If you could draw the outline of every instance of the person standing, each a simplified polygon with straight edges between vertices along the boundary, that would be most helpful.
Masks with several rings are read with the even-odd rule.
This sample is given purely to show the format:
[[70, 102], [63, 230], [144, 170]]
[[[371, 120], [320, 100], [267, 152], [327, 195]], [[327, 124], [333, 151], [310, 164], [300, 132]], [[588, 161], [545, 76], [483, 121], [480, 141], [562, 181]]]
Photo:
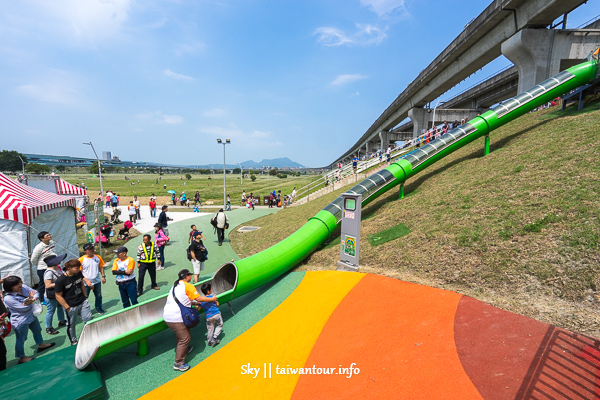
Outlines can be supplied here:
[[56, 255], [55, 250], [55, 244], [50, 233], [46, 231], [40, 231], [37, 236], [40, 241], [32, 251], [31, 260], [32, 265], [36, 266], [39, 283], [37, 289], [39, 298], [44, 306], [46, 303], [44, 297], [45, 290], [44, 273], [47, 268], [47, 266], [44, 259], [52, 255]]
[[160, 264], [157, 270], [161, 270], [165, 269], [165, 253], [164, 253], [166, 242], [168, 244], [169, 238], [164, 232], [160, 224], [158, 223], [154, 225], [155, 231], [155, 241], [159, 251], [159, 256]]
[[241, 198], [242, 200], [242, 207], [245, 207], [246, 205], [246, 195], [245, 190], [243, 190]]
[[296, 187], [294, 187], [292, 193], [291, 192], [291, 197], [290, 204], [295, 203], [296, 201], [297, 194]]
[[113, 251], [118, 255], [113, 262], [112, 272], [116, 277], [116, 282], [118, 286], [123, 306], [125, 308], [138, 304], [137, 287], [134, 270], [135, 266], [135, 260], [127, 255], [128, 251], [126, 247], [122, 246]]
[[357, 155], [353, 157], [352, 162], [353, 173], [356, 175], [357, 173], [358, 162], [359, 160], [358, 155]]
[[162, 208], [157, 221], [160, 225], [162, 230], [167, 237], [169, 235], [168, 226], [168, 221], [173, 219], [168, 218], [166, 214], [168, 210], [168, 205], [163, 205]]
[[55, 342], [49, 343], [44, 343], [41, 333], [41, 327], [37, 318], [33, 313], [32, 305], [38, 297], [38, 293], [23, 283], [20, 277], [16, 276], [9, 276], [3, 279], [3, 288], [6, 293], [4, 300], [5, 305], [11, 313], [10, 320], [11, 324], [16, 336], [15, 349], [16, 357], [19, 358], [18, 365], [32, 360], [33, 358], [25, 356], [25, 349], [24, 345], [27, 339], [29, 329], [33, 334], [35, 343], [38, 345], [37, 350], [38, 353], [55, 346]]
[[[134, 196], [134, 198], [133, 203], [136, 208], [136, 216], [137, 220], [140, 220], [141, 218], [141, 213], [140, 209], [141, 205], [139, 200], [137, 196]], [[139, 184], [139, 179], [138, 182]]]
[[104, 270], [104, 260], [98, 255], [94, 255], [94, 245], [90, 243], [85, 243], [83, 248], [85, 255], [79, 258], [82, 267], [81, 269], [83, 274], [86, 291], [86, 295], [89, 299], [89, 293], [93, 290], [95, 301], [95, 308], [99, 315], [105, 314], [102, 301], [102, 290], [101, 285], [106, 283], [106, 278]]
[[[220, 343], [218, 337], [222, 330], [223, 326], [223, 320], [219, 308], [219, 301], [213, 302], [201, 302], [201, 305], [204, 310], [206, 319], [207, 333], [208, 347], [214, 347]], [[201, 292], [208, 298], [213, 298], [212, 289], [211, 284], [207, 282], [201, 285]]]
[[218, 245], [221, 246], [224, 239], [225, 229], [227, 229], [229, 225], [228, 218], [226, 214], [224, 212], [222, 208], [221, 208], [217, 214], [216, 216], [217, 226], [216, 226], [218, 241]]
[[58, 334], [60, 332], [53, 328], [52, 323], [53, 317], [56, 311], [58, 321], [59, 319], [58, 327], [66, 326], [67, 322], [65, 318], [63, 307], [59, 305], [55, 295], [55, 286], [56, 280], [64, 273], [60, 267], [60, 263], [66, 258], [67, 254], [63, 254], [62, 256], [50, 256], [45, 259], [45, 261], [48, 266], [44, 274], [44, 281], [46, 289], [47, 309], [45, 320], [46, 333], [52, 335]]
[[132, 200], [130, 203], [128, 207], [128, 211], [129, 219], [134, 225], [136, 224], [137, 214], [137, 210]]
[[139, 279], [137, 291], [137, 295], [140, 296], [144, 290], [144, 281], [146, 270], [149, 274], [151, 279], [151, 287], [155, 290], [160, 290], [156, 281], [156, 262], [158, 258], [158, 266], [161, 267], [160, 256], [160, 249], [151, 240], [151, 236], [147, 234], [143, 236], [143, 243], [138, 247], [137, 258], [139, 273]]
[[73, 259], [66, 262], [64, 266], [66, 272], [58, 278], [55, 284], [55, 294], [57, 300], [67, 313], [67, 335], [73, 345], [77, 345], [76, 324], [78, 314], [85, 324], [92, 319], [92, 316], [86, 293], [83, 274], [81, 272], [81, 262], [77, 259]]
[[196, 192], [194, 196], [194, 206], [198, 206], [199, 203], [200, 205], [200, 196], [199, 191], [196, 191]]
[[156, 203], [154, 199], [154, 198], [151, 197], [149, 202], [150, 214], [152, 218], [155, 218], [156, 216]]
[[199, 277], [200, 272], [204, 270], [204, 263], [207, 259], [206, 256], [207, 252], [204, 246], [202, 239], [205, 239], [201, 232], [194, 232], [193, 240], [189, 247], [192, 265], [194, 273], [194, 283], [198, 283]]
[[191, 367], [185, 363], [185, 358], [193, 349], [189, 344], [191, 340], [190, 328], [186, 326], [183, 320], [179, 304], [185, 307], [192, 307], [200, 311], [199, 302], [217, 302], [216, 296], [210, 298], [200, 295], [195, 287], [190, 282], [192, 278], [192, 274], [188, 269], [184, 269], [178, 272], [178, 280], [174, 282], [173, 288], [169, 292], [163, 312], [163, 318], [168, 327], [175, 332], [177, 347], [176, 345], [175, 360], [173, 370], [185, 372]]

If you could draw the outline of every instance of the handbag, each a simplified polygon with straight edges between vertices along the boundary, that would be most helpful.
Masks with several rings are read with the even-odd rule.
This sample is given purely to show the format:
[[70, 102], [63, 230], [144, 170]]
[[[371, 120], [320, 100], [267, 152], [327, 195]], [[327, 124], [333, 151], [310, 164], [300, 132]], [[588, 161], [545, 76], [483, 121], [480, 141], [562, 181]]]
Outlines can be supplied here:
[[173, 287], [172, 294], [181, 311], [182, 318], [184, 323], [187, 328], [192, 328], [198, 325], [200, 321], [199, 312], [194, 308], [187, 307], [181, 304], [174, 292], [175, 287]]
[[31, 304], [32, 308], [32, 311], [34, 316], [38, 316], [42, 313], [43, 309], [43, 308], [40, 302], [39, 303], [39, 299], [37, 299]]

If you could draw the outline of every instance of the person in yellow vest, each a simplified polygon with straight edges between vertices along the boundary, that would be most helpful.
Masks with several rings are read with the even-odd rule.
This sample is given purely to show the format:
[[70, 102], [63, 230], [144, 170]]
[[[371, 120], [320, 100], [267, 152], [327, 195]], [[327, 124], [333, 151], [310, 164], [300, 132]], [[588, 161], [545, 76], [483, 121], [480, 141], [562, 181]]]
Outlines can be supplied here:
[[139, 247], [137, 253], [137, 259], [139, 271], [139, 278], [137, 292], [138, 296], [142, 295], [144, 288], [144, 278], [147, 270], [151, 279], [151, 287], [155, 290], [159, 290], [156, 280], [156, 263], [158, 259], [158, 266], [161, 266], [160, 255], [160, 250], [158, 246], [151, 241], [151, 236], [147, 234], [143, 236], [143, 242]]

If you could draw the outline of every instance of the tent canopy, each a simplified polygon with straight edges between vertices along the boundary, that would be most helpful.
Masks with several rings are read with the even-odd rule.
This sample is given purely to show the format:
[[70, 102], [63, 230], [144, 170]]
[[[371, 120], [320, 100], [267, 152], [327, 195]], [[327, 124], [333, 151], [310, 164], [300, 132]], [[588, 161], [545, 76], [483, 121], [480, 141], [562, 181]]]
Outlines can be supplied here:
[[54, 182], [56, 182], [56, 193], [62, 195], [83, 195], [83, 196], [87, 195], [86, 189], [78, 187], [67, 182], [60, 178]]
[[75, 198], [62, 196], [30, 187], [26, 185], [19, 183], [0, 173], [0, 219], [15, 221], [29, 226], [35, 218], [46, 211], [56, 208], [63, 207], [71, 207], [76, 208], [76, 202]]

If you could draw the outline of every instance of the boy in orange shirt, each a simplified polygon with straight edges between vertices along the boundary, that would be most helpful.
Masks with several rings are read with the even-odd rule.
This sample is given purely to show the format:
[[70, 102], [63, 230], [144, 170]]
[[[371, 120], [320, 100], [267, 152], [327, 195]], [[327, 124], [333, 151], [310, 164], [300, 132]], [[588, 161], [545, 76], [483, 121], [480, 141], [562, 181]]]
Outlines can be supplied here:
[[116, 277], [116, 282], [119, 287], [119, 290], [124, 308], [138, 304], [137, 287], [134, 270], [136, 262], [133, 258], [127, 256], [128, 249], [123, 246], [114, 251], [117, 255], [113, 262], [112, 272]]

